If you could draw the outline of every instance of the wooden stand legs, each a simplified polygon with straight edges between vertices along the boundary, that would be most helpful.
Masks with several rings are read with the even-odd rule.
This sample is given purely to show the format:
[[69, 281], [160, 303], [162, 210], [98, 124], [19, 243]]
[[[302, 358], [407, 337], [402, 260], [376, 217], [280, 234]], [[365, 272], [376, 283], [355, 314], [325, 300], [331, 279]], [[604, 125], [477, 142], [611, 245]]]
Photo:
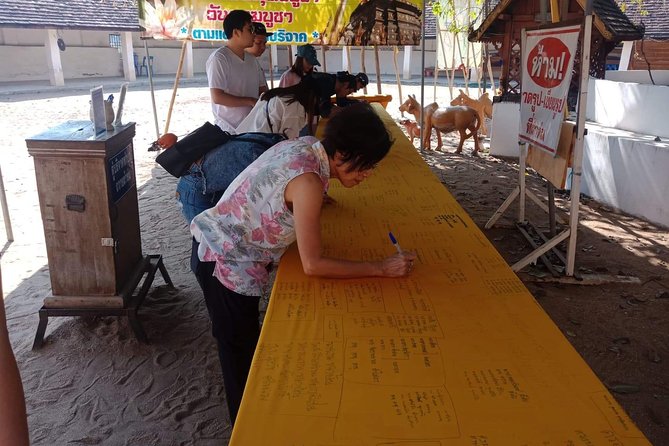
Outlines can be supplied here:
[[[137, 313], [153, 282], [156, 272], [159, 270], [163, 279], [168, 286], [174, 287], [160, 255], [146, 255], [139, 264], [134, 275], [136, 279], [131, 281], [121, 294], [124, 304], [122, 308], [91, 307], [85, 308], [50, 308], [43, 306], [39, 311], [39, 322], [33, 346], [33, 350], [42, 346], [49, 317], [76, 316], [96, 315], [101, 316], [126, 316], [137, 339], [141, 342], [147, 343], [148, 339], [139, 321]], [[144, 279], [138, 293], [134, 294], [143, 276]]]

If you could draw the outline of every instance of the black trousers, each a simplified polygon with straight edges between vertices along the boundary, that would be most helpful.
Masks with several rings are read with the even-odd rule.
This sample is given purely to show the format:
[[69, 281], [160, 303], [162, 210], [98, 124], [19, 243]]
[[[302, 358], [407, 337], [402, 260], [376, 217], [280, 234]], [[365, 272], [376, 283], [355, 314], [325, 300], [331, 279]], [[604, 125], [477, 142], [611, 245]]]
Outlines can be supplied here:
[[260, 332], [259, 317], [259, 297], [241, 295], [230, 290], [223, 286], [217, 278], [213, 276], [215, 262], [202, 262], [198, 259], [197, 252], [199, 244], [193, 239], [191, 262], [191, 267], [203, 291], [205, 301], [212, 325], [212, 334], [217, 341], [219, 358], [223, 375], [226, 398], [232, 425], [234, 425]]

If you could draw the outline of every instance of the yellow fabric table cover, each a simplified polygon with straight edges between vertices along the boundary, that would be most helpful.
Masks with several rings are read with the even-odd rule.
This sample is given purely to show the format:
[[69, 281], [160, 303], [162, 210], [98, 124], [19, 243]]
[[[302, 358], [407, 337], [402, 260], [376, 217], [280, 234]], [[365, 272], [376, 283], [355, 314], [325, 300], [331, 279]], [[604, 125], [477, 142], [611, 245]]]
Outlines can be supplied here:
[[326, 255], [355, 259], [379, 259], [395, 252], [387, 233], [392, 230], [403, 249], [416, 251], [420, 258], [409, 278], [391, 279], [331, 280], [305, 277], [295, 245], [282, 258], [231, 443], [237, 445], [392, 445], [413, 446], [468, 445], [638, 445], [649, 443], [457, 202], [433, 174], [383, 108], [375, 106], [396, 140], [391, 152], [367, 181], [350, 190], [333, 183], [330, 193], [338, 203], [323, 210], [322, 229]]

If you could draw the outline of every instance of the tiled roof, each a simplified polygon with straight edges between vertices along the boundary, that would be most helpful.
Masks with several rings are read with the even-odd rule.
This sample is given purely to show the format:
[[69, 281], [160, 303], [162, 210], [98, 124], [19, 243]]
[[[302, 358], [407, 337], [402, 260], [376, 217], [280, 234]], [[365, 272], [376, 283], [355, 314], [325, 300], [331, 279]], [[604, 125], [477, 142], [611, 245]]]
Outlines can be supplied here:
[[[625, 13], [635, 24], [643, 24], [645, 27], [645, 38], [655, 40], [669, 40], [669, 0], [644, 0], [640, 9], [637, 3], [628, 0], [625, 3], [626, 6]], [[648, 12], [643, 16], [642, 11]]]
[[643, 31], [632, 23], [632, 21], [621, 10], [615, 0], [593, 0], [593, 12], [600, 18], [607, 28], [617, 39], [624, 40], [639, 40], [643, 35]]
[[[601, 21], [599, 26], [605, 27], [607, 32], [616, 40], [635, 40], [640, 39], [643, 35], [643, 30], [635, 25], [620, 9], [615, 0], [593, 0], [593, 10], [597, 18]], [[470, 33], [469, 40], [475, 40], [483, 38], [487, 30], [501, 13], [505, 11], [512, 3], [524, 0], [486, 0], [483, 7], [482, 17], [480, 21], [481, 25]], [[581, 6], [585, 5], [586, 0], [576, 0]], [[666, 1], [664, 0], [653, 0], [660, 2]], [[631, 4], [631, 0], [626, 1]]]
[[140, 31], [136, 0], [0, 0], [0, 27], [43, 28]]

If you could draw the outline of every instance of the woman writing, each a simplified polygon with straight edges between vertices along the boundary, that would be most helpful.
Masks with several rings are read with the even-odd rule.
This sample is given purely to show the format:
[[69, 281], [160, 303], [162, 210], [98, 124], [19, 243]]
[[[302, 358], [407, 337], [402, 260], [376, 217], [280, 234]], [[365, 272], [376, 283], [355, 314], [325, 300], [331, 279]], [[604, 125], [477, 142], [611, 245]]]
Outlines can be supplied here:
[[[201, 162], [193, 164], [186, 174], [180, 178], [177, 185], [176, 196], [185, 219], [189, 224], [196, 215], [214, 206], [230, 182], [265, 150], [274, 144], [265, 145], [260, 143], [277, 141], [283, 138], [257, 134], [238, 137], [207, 153]], [[275, 88], [264, 93], [249, 114], [236, 129], [237, 134], [250, 132], [271, 133], [279, 134], [294, 140], [307, 123], [312, 123], [307, 130], [312, 134], [313, 118], [318, 106], [319, 96], [314, 82], [310, 80], [286, 88]]]
[[320, 215], [324, 194], [327, 190], [330, 179], [336, 179], [346, 188], [353, 187], [368, 178], [376, 164], [387, 155], [392, 142], [381, 120], [366, 102], [344, 108], [328, 121], [322, 141], [307, 137], [280, 143], [265, 152], [233, 181], [215, 206], [192, 219], [191, 230], [194, 237], [192, 267], [202, 288], [212, 324], [212, 333], [217, 340], [230, 416], [234, 424], [259, 334], [259, 300], [269, 281], [269, 268], [278, 262], [288, 247], [296, 240], [304, 274], [331, 278], [382, 277], [400, 277], [410, 273], [415, 255], [405, 251], [375, 262], [352, 261], [325, 257], [322, 253]]

